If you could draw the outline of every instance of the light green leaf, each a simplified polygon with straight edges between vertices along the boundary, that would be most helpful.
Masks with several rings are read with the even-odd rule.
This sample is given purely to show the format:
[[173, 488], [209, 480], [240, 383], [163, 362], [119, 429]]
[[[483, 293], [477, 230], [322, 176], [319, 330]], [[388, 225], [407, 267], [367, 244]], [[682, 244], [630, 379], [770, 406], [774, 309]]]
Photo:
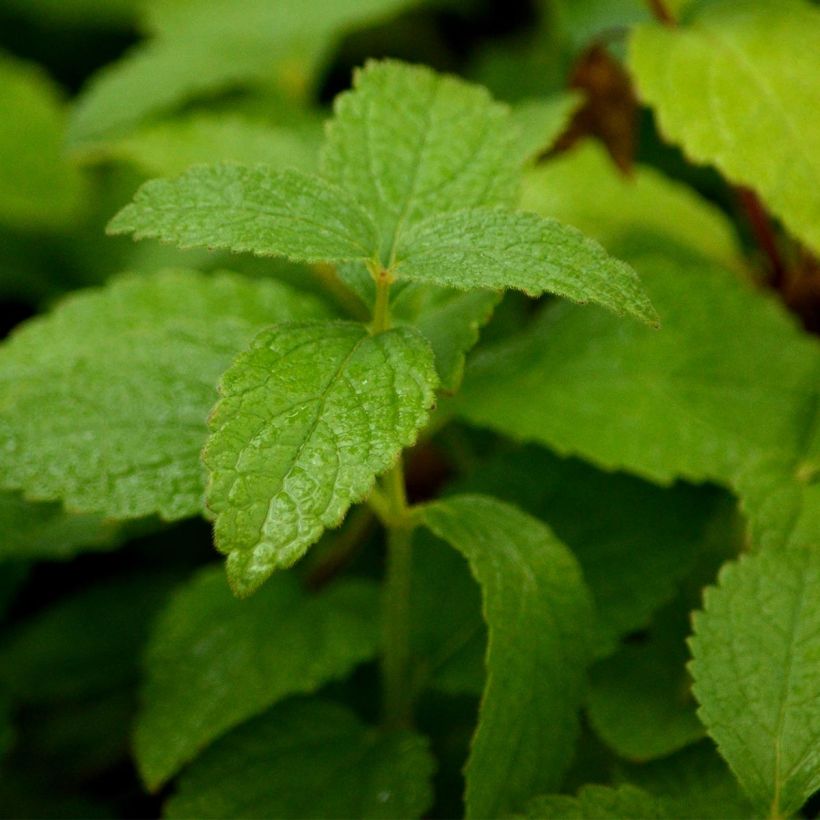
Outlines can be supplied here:
[[201, 756], [181, 779], [179, 791], [166, 806], [167, 818], [248, 818], [271, 817], [304, 818], [417, 818], [433, 803], [430, 780], [435, 766], [425, 739], [406, 730], [385, 735], [365, 725], [343, 707], [326, 701], [292, 701], [274, 708], [267, 715], [232, 732]]
[[53, 84], [39, 68], [15, 59], [0, 51], [0, 222], [17, 229], [62, 228], [76, 218], [83, 203], [84, 185], [78, 170], [70, 164], [63, 151], [62, 138], [64, 127], [63, 105]]
[[175, 243], [183, 248], [202, 247], [247, 251], [262, 256], [286, 256], [297, 261], [336, 261], [370, 258], [376, 247], [375, 228], [369, 217], [346, 192], [317, 177], [293, 170], [275, 172], [263, 166], [246, 167], [241, 165], [224, 164], [194, 167], [173, 180], [150, 180], [136, 194], [133, 202], [120, 211], [109, 224], [108, 232], [114, 234], [133, 233], [136, 239], [149, 237]]
[[661, 131], [697, 162], [713, 163], [733, 182], [755, 188], [773, 213], [815, 252], [820, 251], [820, 118], [811, 115], [820, 96], [820, 55], [816, 46], [820, 35], [820, 9], [799, 0], [725, 0], [704, 5], [688, 25], [671, 28], [653, 24], [637, 27], [631, 40], [629, 61], [641, 98], [655, 109]]
[[543, 98], [531, 98], [520, 101], [512, 106], [511, 115], [512, 122], [519, 132], [518, 149], [523, 160], [528, 163], [534, 160], [543, 152], [551, 148], [564, 129], [568, 126], [571, 118], [582, 101], [581, 95], [576, 92], [564, 92]]
[[350, 505], [362, 500], [372, 488], [376, 476], [392, 467], [402, 448], [411, 445], [430, 414], [437, 380], [431, 348], [415, 330], [400, 328], [371, 336], [361, 324], [339, 322], [283, 325], [259, 333], [249, 350], [238, 357], [221, 381], [221, 398], [210, 419], [211, 434], [203, 456], [211, 477], [207, 496], [208, 506], [216, 514], [215, 535], [217, 548], [228, 556], [228, 572], [232, 587], [240, 595], [250, 594], [276, 569], [294, 564], [325, 529], [339, 525]]
[[0, 450], [3, 454], [2, 484], [9, 489], [22, 489], [31, 500], [62, 500], [77, 512], [98, 512], [113, 518], [136, 518], [156, 513], [170, 520], [197, 514], [203, 509], [204, 477], [199, 455], [207, 436], [206, 417], [216, 398], [216, 384], [222, 372], [259, 329], [272, 322], [298, 318], [319, 318], [328, 314], [319, 301], [272, 281], [251, 281], [226, 273], [207, 276], [190, 271], [166, 271], [150, 276], [125, 276], [104, 288], [77, 293], [64, 301], [50, 314], [23, 325], [0, 349]]
[[673, 816], [666, 813], [660, 801], [648, 793], [634, 786], [626, 784], [616, 787], [593, 785], [584, 786], [575, 797], [563, 795], [547, 795], [536, 798], [528, 805], [525, 817], [535, 820], [659, 820], [666, 818], [672, 820]]
[[484, 614], [489, 630], [486, 664], [488, 677], [466, 772], [466, 800], [468, 817], [494, 817], [514, 809], [535, 792], [556, 788], [572, 756], [585, 668], [590, 658], [593, 623], [592, 605], [578, 566], [569, 552], [542, 523], [508, 505], [487, 497], [464, 495], [430, 504], [421, 509], [422, 520], [435, 534], [463, 553], [483, 591]]
[[334, 105], [335, 118], [329, 123], [322, 161], [323, 173], [355, 195], [362, 207], [369, 210], [378, 225], [382, 263], [389, 267], [402, 231], [422, 219], [438, 214], [475, 206], [512, 203], [520, 176], [522, 159], [514, 147], [515, 132], [506, 106], [493, 102], [487, 91], [453, 77], [437, 74], [428, 68], [389, 61], [372, 62], [354, 75], [354, 90], [340, 95]]
[[604, 148], [592, 141], [588, 141], [525, 173], [520, 207], [574, 226], [598, 241], [611, 253], [616, 254], [636, 236], [657, 238], [659, 246], [673, 243], [703, 254], [707, 258], [731, 268], [739, 268], [740, 258], [733, 226], [721, 211], [685, 185], [664, 176], [652, 168], [636, 166], [629, 177], [622, 174], [608, 156]]
[[560, 458], [544, 449], [529, 445], [498, 455], [476, 466], [466, 478], [456, 483], [455, 490], [496, 496], [549, 523], [558, 538], [573, 551], [595, 600], [601, 651], [612, 651], [620, 638], [648, 625], [654, 612], [673, 597], [679, 582], [691, 570], [709, 524], [729, 499], [709, 488], [695, 488], [683, 485], [663, 489], [627, 475], [602, 472], [578, 460]]
[[414, 0], [247, 0], [239, 4], [232, 0], [151, 0], [146, 9], [147, 25], [157, 36], [139, 45], [119, 61], [102, 69], [83, 90], [73, 113], [69, 139], [75, 144], [87, 143], [105, 137], [122, 135], [136, 124], [158, 114], [170, 111], [190, 100], [237, 88], [273, 84], [292, 95], [301, 96], [310, 89], [316, 70], [335, 39], [354, 26], [376, 22], [411, 4]]
[[441, 389], [452, 393], [456, 392], [462, 380], [466, 354], [478, 341], [480, 330], [490, 319], [494, 309], [500, 300], [500, 294], [486, 290], [460, 291], [428, 285], [410, 284], [401, 290], [391, 305], [392, 318], [399, 324], [409, 323], [416, 327], [430, 343], [434, 353]]
[[142, 708], [136, 724], [135, 752], [141, 775], [150, 789], [156, 789], [216, 738], [289, 695], [312, 692], [328, 681], [346, 676], [356, 664], [374, 656], [379, 642], [379, 591], [367, 581], [346, 580], [313, 597], [305, 595], [292, 575], [281, 574], [249, 601], [241, 602], [231, 594], [220, 567], [201, 571], [193, 580], [180, 587], [156, 623], [146, 654], [146, 678], [142, 693]]
[[117, 543], [118, 524], [97, 515], [75, 515], [65, 512], [60, 504], [36, 504], [27, 502], [16, 493], [0, 492], [0, 560], [13, 559], [54, 559], [67, 557], [84, 550], [105, 549]]
[[801, 333], [778, 305], [725, 272], [698, 261], [675, 261], [668, 256], [644, 255], [633, 259], [662, 320], [661, 333], [618, 321], [602, 312], [563, 304], [551, 305], [529, 331], [476, 357], [455, 404], [459, 412], [469, 420], [517, 438], [537, 441], [565, 453], [577, 453], [607, 468], [624, 468], [655, 481], [668, 482], [677, 477], [730, 483], [741, 467], [757, 453], [797, 453], [804, 444], [806, 422], [813, 405], [819, 361], [817, 346]]
[[184, 118], [148, 125], [132, 134], [98, 149], [102, 157], [132, 162], [152, 176], [174, 176], [183, 172], [193, 165], [228, 162], [250, 165], [265, 164], [276, 170], [294, 168], [306, 171], [314, 170], [318, 163], [318, 139], [313, 143], [299, 130], [274, 126], [241, 115], [198, 113]]
[[688, 659], [686, 639], [689, 629], [689, 611], [677, 602], [659, 614], [645, 640], [641, 643], [624, 645], [617, 654], [595, 665], [591, 670], [587, 710], [590, 724], [601, 739], [621, 757], [631, 760], [644, 761], [666, 756], [703, 737], [705, 730], [695, 714], [695, 704], [685, 666]]
[[730, 766], [758, 808], [778, 818], [794, 813], [820, 786], [820, 643], [817, 638], [820, 631], [820, 555], [815, 544], [813, 548], [794, 547], [780, 551], [766, 550], [723, 567], [717, 587], [705, 591], [703, 612], [695, 614], [691, 670], [694, 680], [694, 692], [700, 704], [699, 715]]
[[626, 264], [609, 256], [600, 245], [573, 228], [528, 212], [518, 212], [502, 209], [483, 208], [459, 211], [430, 218], [417, 224], [405, 232], [396, 250], [396, 276], [459, 288], [516, 288], [536, 296], [548, 291], [579, 302], [595, 301], [620, 314], [626, 313], [650, 324], [657, 323], [657, 316], [634, 271]]

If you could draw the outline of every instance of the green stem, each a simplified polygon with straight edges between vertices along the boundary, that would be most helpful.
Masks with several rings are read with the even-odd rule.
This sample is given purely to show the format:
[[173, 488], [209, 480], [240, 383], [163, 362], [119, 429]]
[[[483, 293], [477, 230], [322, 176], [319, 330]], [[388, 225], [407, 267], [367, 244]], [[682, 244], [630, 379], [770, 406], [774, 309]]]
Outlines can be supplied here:
[[387, 531], [387, 560], [384, 592], [382, 665], [384, 694], [384, 725], [392, 729], [406, 727], [411, 723], [412, 699], [409, 670], [410, 664], [410, 603], [412, 564], [412, 541], [413, 525], [408, 516], [402, 463], [400, 462], [385, 478], [385, 488], [391, 511], [392, 522]]
[[389, 293], [393, 278], [391, 274], [386, 270], [382, 268], [376, 271], [371, 270], [371, 273], [374, 277], [376, 285], [376, 299], [374, 307], [371, 325], [371, 329], [373, 333], [380, 333], [386, 331], [390, 326]]
[[339, 277], [335, 269], [328, 265], [319, 263], [310, 266], [315, 277], [335, 303], [354, 319], [364, 322], [368, 320], [368, 310], [366, 306], [359, 298]]

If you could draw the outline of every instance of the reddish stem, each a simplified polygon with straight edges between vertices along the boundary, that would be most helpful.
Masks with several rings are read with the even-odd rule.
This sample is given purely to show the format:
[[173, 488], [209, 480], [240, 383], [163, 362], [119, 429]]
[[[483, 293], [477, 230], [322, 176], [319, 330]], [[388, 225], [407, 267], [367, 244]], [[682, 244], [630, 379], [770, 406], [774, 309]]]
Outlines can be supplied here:
[[665, 4], [663, 0], [648, 0], [648, 4], [651, 11], [655, 18], [664, 25], [672, 27], [676, 25], [676, 20]]
[[770, 284], [776, 290], [780, 291], [785, 287], [787, 270], [779, 250], [774, 230], [767, 214], [756, 194], [748, 188], [737, 187], [737, 194], [759, 247], [768, 259], [770, 270]]

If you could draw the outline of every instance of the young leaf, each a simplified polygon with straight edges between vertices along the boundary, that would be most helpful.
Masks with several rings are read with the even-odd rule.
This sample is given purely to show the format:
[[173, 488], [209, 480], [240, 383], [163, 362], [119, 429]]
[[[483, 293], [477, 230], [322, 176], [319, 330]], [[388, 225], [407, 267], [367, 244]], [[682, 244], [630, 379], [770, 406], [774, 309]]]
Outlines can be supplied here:
[[737, 269], [740, 265], [740, 255], [733, 225], [721, 211], [687, 186], [671, 179], [649, 167], [635, 166], [628, 178], [620, 172], [601, 145], [588, 141], [524, 173], [521, 207], [573, 226], [600, 242], [610, 253], [617, 254], [637, 235], [656, 238], [659, 248], [680, 245], [728, 268]]
[[385, 735], [361, 723], [350, 711], [338, 705], [318, 700], [288, 702], [229, 734], [201, 756], [181, 778], [179, 790], [166, 806], [167, 818], [248, 818], [271, 817], [304, 818], [418, 818], [432, 803], [430, 780], [435, 766], [425, 739], [406, 730]]
[[395, 250], [396, 276], [459, 288], [518, 288], [533, 296], [550, 292], [581, 302], [594, 301], [618, 313], [627, 313], [647, 323], [657, 324], [657, 316], [634, 271], [626, 264], [610, 257], [602, 247], [573, 228], [531, 213], [492, 208], [475, 208], [432, 217], [409, 228], [404, 232]]
[[26, 323], [0, 349], [0, 449], [3, 453], [2, 485], [38, 500], [63, 499], [69, 508], [81, 512], [98, 512], [113, 518], [135, 518], [157, 513], [170, 520], [197, 514], [203, 509], [204, 478], [199, 456], [207, 434], [206, 417], [216, 398], [216, 382], [236, 353], [248, 344], [258, 330], [273, 321], [326, 317], [328, 311], [316, 300], [273, 281], [250, 281], [226, 272], [209, 276], [189, 271], [164, 271], [152, 276], [125, 276], [102, 289], [79, 293], [62, 302], [50, 315]]
[[110, 234], [133, 233], [136, 239], [149, 237], [175, 243], [183, 248], [203, 247], [252, 252], [261, 256], [283, 256], [302, 261], [336, 261], [371, 258], [377, 245], [375, 228], [368, 214], [344, 191], [318, 177], [293, 170], [275, 172], [263, 166], [247, 167], [239, 165], [194, 166], [175, 180], [150, 180], [135, 195], [134, 201], [117, 214], [107, 227]]
[[700, 704], [699, 715], [735, 774], [759, 809], [769, 811], [772, 817], [787, 816], [798, 810], [804, 801], [820, 787], [820, 725], [818, 721], [820, 650], [820, 598], [816, 595], [820, 579], [820, 555], [816, 548], [795, 547], [780, 551], [766, 550], [726, 566], [721, 572], [718, 586], [704, 593], [704, 611], [695, 615], [691, 670], [694, 680], [694, 692]]
[[431, 348], [417, 332], [403, 327], [372, 336], [360, 324], [339, 322], [283, 325], [262, 332], [222, 377], [220, 399], [210, 419], [211, 433], [203, 457], [210, 472], [207, 504], [216, 515], [215, 532], [217, 548], [228, 556], [228, 573], [232, 586], [239, 595], [251, 594], [276, 568], [291, 566], [327, 527], [338, 526], [350, 505], [362, 500], [372, 488], [376, 476], [390, 468], [403, 448], [411, 444], [428, 419], [437, 381]]
[[374, 656], [379, 642], [378, 617], [379, 598], [377, 589], [365, 581], [343, 580], [314, 598], [304, 594], [293, 577], [282, 573], [249, 601], [239, 602], [230, 592], [221, 569], [209, 567], [179, 589], [156, 623], [146, 654], [146, 679], [142, 693], [142, 708], [136, 724], [135, 751], [140, 773], [153, 791], [217, 737], [289, 695], [312, 692], [327, 681], [345, 676], [356, 664]]
[[637, 27], [631, 40], [629, 61], [641, 97], [655, 109], [662, 132], [680, 145], [693, 160], [715, 164], [731, 181], [756, 189], [774, 214], [815, 252], [820, 251], [820, 120], [804, 114], [815, 109], [820, 90], [820, 62], [816, 45], [820, 36], [820, 10], [801, 0], [724, 0], [702, 5], [689, 25], [672, 28], [654, 24]]
[[543, 524], [508, 505], [484, 496], [457, 496], [422, 507], [422, 520], [434, 533], [464, 554], [482, 589], [489, 636], [486, 661], [488, 677], [466, 773], [467, 784], [466, 803], [469, 817], [496, 817], [515, 808], [535, 792], [556, 788], [571, 758], [577, 730], [577, 716], [585, 668], [590, 658], [593, 621], [591, 600], [574, 558]]
[[484, 353], [469, 370], [455, 406], [464, 417], [516, 438], [534, 440], [566, 453], [577, 453], [607, 468], [623, 468], [664, 484], [679, 476], [698, 481], [711, 479], [729, 484], [746, 461], [759, 453], [795, 453], [803, 444], [807, 414], [816, 391], [818, 347], [800, 332], [779, 306], [723, 271], [696, 261], [673, 260], [669, 255], [643, 254], [633, 260], [661, 317], [664, 331], [655, 333], [634, 323], [624, 324], [599, 311], [562, 304], [549, 307], [529, 331]]
[[0, 530], [3, 534], [0, 544], [0, 560], [13, 559], [52, 559], [68, 557], [82, 550], [106, 549], [117, 543], [118, 525], [97, 515], [75, 515], [65, 512], [60, 504], [35, 504], [27, 502], [16, 493], [0, 492]]
[[522, 160], [513, 149], [515, 132], [510, 127], [509, 108], [493, 101], [486, 90], [423, 67], [388, 61], [372, 62], [354, 75], [354, 89], [337, 97], [322, 157], [323, 173], [355, 196], [361, 206], [370, 212], [379, 229], [382, 264], [389, 266], [402, 230], [431, 215], [483, 205], [511, 204], [519, 181]]
[[658, 799], [639, 788], [627, 784], [616, 787], [593, 785], [584, 786], [575, 797], [563, 795], [547, 795], [536, 798], [529, 804], [525, 815], [528, 820], [623, 820], [627, 818], [631, 820], [674, 820], [674, 816], [667, 813]]
[[0, 52], [0, 222], [22, 229], [62, 228], [75, 219], [82, 205], [84, 186], [78, 170], [70, 164], [63, 151], [62, 136], [64, 128], [62, 104], [52, 83], [38, 68], [14, 59]]

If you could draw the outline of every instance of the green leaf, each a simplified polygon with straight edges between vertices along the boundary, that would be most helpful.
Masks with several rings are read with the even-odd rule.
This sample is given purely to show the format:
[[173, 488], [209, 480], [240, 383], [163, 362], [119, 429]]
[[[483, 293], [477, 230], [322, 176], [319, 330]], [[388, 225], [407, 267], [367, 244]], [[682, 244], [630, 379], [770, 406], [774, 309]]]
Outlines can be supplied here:
[[627, 644], [615, 655], [595, 665], [591, 670], [587, 710], [590, 724], [601, 739], [621, 757], [631, 760], [644, 761], [666, 756], [703, 737], [705, 732], [695, 713], [695, 703], [690, 690], [690, 683], [685, 667], [688, 657], [686, 645], [689, 623], [688, 609], [677, 602], [659, 614], [645, 640], [638, 644]]
[[156, 513], [170, 520], [197, 514], [203, 509], [204, 477], [199, 455], [207, 435], [206, 417], [216, 398], [216, 381], [235, 355], [269, 322], [328, 315], [319, 302], [273, 281], [249, 281], [227, 272], [208, 276], [189, 271], [165, 271], [154, 275], [122, 277], [105, 288], [78, 293], [65, 300], [50, 314], [23, 325], [0, 349], [0, 449], [3, 453], [2, 484], [38, 501], [62, 498], [70, 509], [80, 512], [98, 512], [113, 518], [136, 518]]
[[518, 149], [524, 161], [529, 162], [534, 160], [543, 152], [549, 149], [568, 125], [583, 98], [576, 92], [564, 92], [543, 98], [531, 98], [520, 101], [512, 106], [511, 119], [519, 132]]
[[475, 290], [467, 292], [427, 285], [412, 284], [401, 290], [391, 304], [391, 314], [396, 322], [402, 324], [406, 323], [414, 325], [430, 343], [433, 350], [441, 389], [453, 393], [457, 391], [463, 377], [466, 354], [478, 341], [480, 330], [490, 319], [494, 309], [500, 300], [500, 294], [491, 291]]
[[530, 446], [515, 449], [487, 460], [454, 486], [458, 491], [488, 494], [516, 504], [530, 514], [548, 522], [560, 540], [570, 548], [580, 564], [599, 613], [598, 631], [601, 652], [615, 648], [616, 641], [647, 625], [656, 609], [672, 598], [680, 581], [692, 568], [707, 529], [725, 497], [709, 489], [679, 485], [672, 488], [660, 488], [627, 475], [604, 473], [580, 461], [560, 458], [542, 448]]
[[365, 725], [343, 707], [327, 702], [315, 700], [290, 702], [274, 708], [267, 715], [234, 731], [201, 756], [181, 779], [178, 792], [165, 807], [167, 818], [247, 818], [270, 817], [305, 818], [417, 818], [433, 803], [430, 782], [434, 766], [426, 740], [406, 730], [385, 735]]
[[588, 141], [525, 173], [520, 207], [574, 226], [601, 243], [610, 253], [617, 254], [636, 236], [657, 239], [658, 247], [669, 247], [670, 243], [691, 249], [709, 259], [730, 268], [739, 268], [740, 256], [733, 226], [723, 213], [687, 186], [664, 176], [650, 167], [636, 166], [628, 177], [618, 170], [603, 147], [592, 141]]
[[390, 266], [401, 233], [418, 221], [433, 215], [475, 206], [513, 203], [520, 176], [522, 158], [514, 149], [515, 129], [511, 127], [508, 107], [492, 101], [488, 91], [453, 77], [440, 75], [427, 68], [390, 61], [370, 62], [354, 75], [354, 90], [337, 97], [322, 157], [322, 173], [353, 194], [378, 224], [382, 264]]
[[645, 765], [635, 765], [627, 767], [623, 775], [632, 783], [661, 799], [670, 818], [694, 817], [706, 820], [746, 820], [757, 815], [742, 792], [736, 780], [709, 740], [704, 740], [677, 753]]
[[616, 787], [593, 785], [584, 786], [575, 797], [563, 795], [547, 795], [536, 798], [528, 805], [526, 817], [534, 820], [542, 818], [546, 820], [626, 820], [659, 820], [663, 818], [673, 818], [664, 809], [659, 800], [641, 789], [627, 784]]
[[820, 726], [818, 722], [820, 647], [817, 637], [820, 626], [820, 598], [816, 595], [820, 579], [820, 553], [815, 548], [792, 548], [781, 551], [766, 550], [723, 567], [717, 587], [705, 591], [703, 612], [695, 614], [691, 670], [694, 680], [694, 692], [700, 704], [699, 715], [735, 774], [759, 809], [769, 811], [773, 817], [792, 815], [820, 786]]
[[230, 593], [221, 568], [208, 567], [179, 589], [156, 623], [146, 654], [146, 678], [142, 693], [142, 708], [136, 724], [135, 753], [142, 778], [153, 791], [216, 738], [289, 695], [312, 692], [328, 681], [346, 676], [355, 665], [375, 655], [379, 640], [379, 593], [368, 581], [344, 580], [314, 597], [306, 596], [293, 576], [282, 573], [249, 601], [241, 602]]
[[661, 131], [697, 162], [715, 164], [732, 182], [756, 189], [773, 213], [815, 252], [820, 251], [820, 118], [805, 113], [814, 111], [820, 91], [820, 62], [815, 45], [820, 37], [820, 10], [799, 0], [725, 0], [704, 5], [688, 25], [671, 28], [655, 24], [637, 27], [631, 40], [629, 61], [642, 99], [655, 109]]
[[0, 52], [0, 221], [16, 229], [62, 228], [71, 223], [78, 215], [83, 203], [84, 185], [78, 170], [72, 166], [64, 155], [62, 141], [64, 127], [62, 102], [49, 78], [37, 67], [15, 59]]
[[120, 28], [130, 28], [134, 23], [141, 0], [6, 0], [3, 11], [10, 11], [14, 14], [27, 17], [41, 27], [44, 21], [53, 26], [69, 26], [99, 29], [103, 27]]
[[187, 117], [146, 126], [132, 134], [97, 149], [102, 157], [132, 162], [152, 176], [172, 176], [180, 174], [193, 165], [227, 162], [249, 165], [264, 164], [276, 169], [294, 168], [306, 171], [314, 170], [318, 163], [318, 139], [312, 144], [300, 130], [274, 126], [241, 115], [198, 113]]
[[573, 228], [531, 213], [492, 208], [481, 208], [457, 211], [429, 218], [406, 230], [396, 250], [396, 276], [459, 288], [517, 288], [534, 296], [550, 292], [581, 302], [594, 301], [620, 314], [626, 313], [650, 324], [657, 324], [657, 316], [634, 271], [626, 264], [609, 256], [602, 247]]
[[403, 447], [411, 445], [430, 414], [437, 380], [431, 348], [417, 332], [402, 327], [372, 336], [361, 324], [339, 322], [283, 325], [259, 333], [249, 350], [238, 357], [221, 381], [221, 398], [210, 419], [211, 434], [203, 456], [211, 478], [206, 500], [216, 516], [215, 535], [217, 548], [228, 556], [228, 572], [232, 587], [240, 595], [250, 594], [276, 569], [294, 564], [326, 528], [338, 526], [351, 504], [361, 501], [371, 490], [376, 476], [391, 468]]
[[578, 728], [577, 715], [586, 665], [590, 659], [593, 624], [592, 604], [577, 564], [569, 552], [542, 523], [501, 502], [483, 496], [458, 496], [424, 506], [420, 513], [424, 522], [435, 534], [463, 553], [483, 591], [484, 615], [490, 632], [486, 660], [488, 677], [466, 772], [468, 817], [493, 817], [515, 808], [534, 792], [557, 787], [570, 760]]
[[35, 504], [27, 502], [16, 493], [0, 492], [0, 531], [3, 535], [0, 545], [0, 560], [12, 559], [54, 559], [68, 557], [80, 551], [105, 549], [117, 543], [118, 525], [97, 515], [76, 515], [65, 512], [60, 504]]
[[70, 132], [71, 143], [79, 144], [126, 132], [136, 124], [158, 114], [172, 110], [193, 99], [247, 86], [276, 85], [292, 95], [303, 95], [309, 88], [318, 65], [327, 55], [329, 46], [351, 27], [376, 22], [410, 4], [414, 0], [276, 0], [246, 0], [240, 4], [228, 0], [151, 0], [146, 9], [147, 25], [156, 35], [95, 75], [82, 92], [73, 113]]
[[676, 261], [668, 256], [647, 254], [633, 260], [662, 320], [661, 333], [618, 321], [595, 309], [580, 310], [566, 303], [549, 306], [528, 332], [486, 351], [469, 369], [455, 406], [463, 417], [516, 438], [537, 441], [564, 453], [576, 453], [607, 468], [623, 468], [663, 484], [677, 477], [730, 483], [744, 464], [758, 453], [800, 453], [816, 391], [818, 347], [800, 332], [779, 306], [729, 274], [698, 261]]
[[[820, 530], [820, 484], [818, 480], [818, 455], [798, 450], [800, 454], [796, 459], [779, 456], [763, 457], [751, 460], [735, 479], [734, 486], [742, 501], [743, 510], [749, 520], [750, 541], [758, 547], [780, 550], [790, 546], [802, 546], [813, 548], [817, 545], [817, 535]], [[806, 429], [810, 431], [818, 424], [815, 416]]]
[[165, 603], [173, 578], [167, 573], [133, 573], [130, 577], [98, 584], [57, 602], [26, 620], [5, 635], [0, 652], [4, 688], [18, 701], [39, 705], [83, 697], [92, 698], [137, 680], [139, 656], [153, 615]]
[[201, 247], [246, 251], [262, 256], [285, 256], [298, 261], [336, 261], [371, 258], [376, 246], [375, 229], [369, 217], [346, 192], [317, 177], [293, 170], [274, 172], [264, 166], [247, 167], [239, 165], [224, 164], [194, 167], [173, 180], [150, 180], [136, 194], [133, 202], [120, 211], [108, 225], [110, 234], [133, 233], [135, 238], [157, 238], [186, 248]]

